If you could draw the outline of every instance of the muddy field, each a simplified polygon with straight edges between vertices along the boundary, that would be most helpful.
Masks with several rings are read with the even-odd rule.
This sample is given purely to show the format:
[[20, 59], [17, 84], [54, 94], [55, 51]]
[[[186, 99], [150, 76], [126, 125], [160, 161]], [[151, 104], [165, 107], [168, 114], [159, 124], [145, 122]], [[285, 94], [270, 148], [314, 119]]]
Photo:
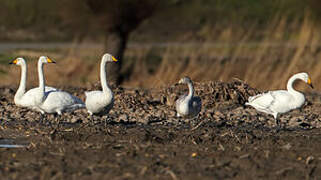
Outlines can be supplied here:
[[[101, 117], [89, 117], [85, 110], [81, 110], [71, 113], [66, 113], [61, 116], [49, 115], [41, 115], [23, 108], [16, 107], [13, 103], [15, 88], [11, 87], [4, 87], [0, 89], [0, 124], [0, 145], [7, 145], [7, 148], [0, 148], [0, 179], [155, 179], [288, 179], [319, 179], [321, 175], [321, 122], [320, 114], [321, 108], [321, 95], [315, 93], [306, 95], [308, 100], [304, 107], [281, 116], [281, 121], [284, 129], [276, 130], [273, 117], [265, 114], [258, 113], [252, 108], [243, 105], [249, 95], [253, 95], [259, 92], [242, 82], [236, 80], [229, 83], [213, 82], [195, 83], [196, 93], [201, 96], [203, 103], [203, 108], [199, 117], [194, 119], [183, 119], [175, 117], [175, 110], [173, 104], [179, 95], [185, 92], [186, 87], [179, 85], [174, 85], [163, 89], [151, 90], [120, 88], [114, 88], [116, 103], [110, 115]], [[63, 88], [82, 98], [85, 89], [75, 88]], [[13, 148], [17, 145], [26, 147]], [[100, 88], [93, 85], [92, 89]]]

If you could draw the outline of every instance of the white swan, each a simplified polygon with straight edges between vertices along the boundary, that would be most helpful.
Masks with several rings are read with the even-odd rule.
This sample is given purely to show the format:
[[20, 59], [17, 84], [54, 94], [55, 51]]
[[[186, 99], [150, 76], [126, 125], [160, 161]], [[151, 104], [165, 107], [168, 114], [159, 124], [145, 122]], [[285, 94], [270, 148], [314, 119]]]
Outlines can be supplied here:
[[201, 107], [202, 105], [200, 97], [196, 96], [194, 96], [194, 89], [193, 84], [190, 78], [188, 77], [183, 77], [179, 82], [179, 83], [183, 83], [188, 85], [189, 91], [188, 95], [184, 95], [179, 98], [176, 102], [176, 105], [177, 117], [181, 117], [181, 116], [185, 117], [189, 117], [189, 118], [197, 116], [201, 110]]
[[38, 97], [37, 98], [36, 102], [39, 109], [42, 114], [47, 113], [56, 113], [60, 115], [63, 113], [61, 112], [73, 111], [80, 108], [84, 108], [85, 104], [78, 98], [66, 92], [59, 90], [53, 90], [46, 92], [45, 91], [45, 80], [43, 72], [43, 64], [48, 63], [53, 63], [55, 62], [45, 56], [41, 56], [38, 61], [39, 86], [40, 92]]
[[298, 80], [302, 80], [308, 84], [313, 88], [311, 81], [307, 73], [299, 73], [294, 75], [288, 80], [287, 85], [287, 90], [280, 90], [272, 91], [254, 96], [249, 97], [248, 102], [244, 104], [254, 107], [258, 111], [273, 115], [276, 121], [277, 126], [278, 124], [278, 119], [277, 121], [278, 114], [283, 113], [285, 113], [291, 110], [299, 108], [304, 104], [305, 100], [305, 99], [304, 95], [300, 92], [296, 91], [293, 87], [293, 85], [294, 81]]
[[[21, 58], [17, 58], [8, 64], [12, 64], [16, 65], [21, 66], [21, 77], [19, 87], [14, 97], [14, 102], [17, 106], [26, 107], [32, 109], [37, 109], [36, 106], [35, 97], [39, 95], [39, 88], [33, 88], [26, 92], [27, 71], [27, 65], [25, 59], [20, 57]], [[46, 92], [53, 90], [55, 90], [55, 88], [46, 86], [45, 89]]]
[[96, 114], [106, 114], [112, 109], [114, 100], [113, 92], [112, 91], [109, 87], [107, 83], [106, 74], [106, 63], [109, 62], [117, 62], [117, 59], [111, 55], [106, 53], [107, 54], [104, 54], [101, 60], [100, 69], [100, 78], [101, 84], [103, 91], [93, 91], [85, 92], [86, 98], [85, 104], [89, 114], [91, 115]]

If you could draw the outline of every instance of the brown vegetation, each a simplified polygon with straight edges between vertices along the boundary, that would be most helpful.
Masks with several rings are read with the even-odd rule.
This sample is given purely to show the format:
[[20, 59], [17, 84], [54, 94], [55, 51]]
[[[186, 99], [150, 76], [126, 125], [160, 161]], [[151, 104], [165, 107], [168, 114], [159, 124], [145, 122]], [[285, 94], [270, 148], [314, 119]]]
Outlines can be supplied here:
[[[257, 112], [255, 109], [242, 105], [248, 96], [258, 92], [240, 80], [229, 83], [212, 82], [200, 83], [195, 83], [196, 94], [202, 98], [203, 107], [199, 117], [192, 119], [184, 119], [175, 117], [175, 109], [172, 103], [186, 87], [179, 85], [164, 88], [160, 90], [149, 90], [129, 88], [114, 88], [115, 98], [115, 105], [108, 116], [98, 117], [88, 117], [88, 113], [84, 109], [71, 113], [65, 113], [61, 116], [45, 115], [15, 106], [12, 101], [15, 91], [11, 88], [0, 88], [0, 111], [1, 115], [0, 128], [0, 145], [23, 145], [27, 147], [19, 148], [0, 148], [0, 179], [140, 179], [314, 179], [321, 176], [320, 150], [321, 136], [320, 129], [313, 129], [321, 127], [320, 112], [320, 95], [307, 95], [308, 103], [299, 110], [295, 110], [280, 116], [281, 122], [285, 125], [286, 129], [276, 132], [273, 116]], [[82, 98], [86, 89], [82, 88], [65, 89]]]

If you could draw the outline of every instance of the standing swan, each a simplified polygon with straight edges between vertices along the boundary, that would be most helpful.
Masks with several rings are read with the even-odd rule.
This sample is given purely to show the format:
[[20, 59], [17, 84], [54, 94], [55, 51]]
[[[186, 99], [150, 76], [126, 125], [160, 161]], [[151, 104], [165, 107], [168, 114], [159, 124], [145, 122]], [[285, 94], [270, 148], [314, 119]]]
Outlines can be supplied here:
[[39, 107], [40, 111], [42, 114], [47, 113], [56, 113], [60, 115], [63, 113], [61, 112], [73, 111], [80, 108], [84, 108], [85, 106], [83, 102], [78, 98], [66, 92], [59, 90], [54, 90], [47, 92], [45, 92], [45, 80], [43, 72], [43, 64], [50, 63], [56, 63], [53, 61], [45, 56], [41, 56], [38, 61], [39, 88], [41, 90], [37, 99], [37, 106]]
[[245, 104], [253, 107], [258, 111], [273, 115], [276, 121], [276, 124], [279, 125], [279, 121], [277, 119], [279, 113], [285, 113], [291, 110], [299, 108], [304, 104], [305, 100], [305, 99], [304, 95], [300, 92], [296, 91], [293, 87], [293, 85], [294, 81], [298, 80], [302, 80], [312, 87], [313, 88], [311, 81], [311, 80], [308, 75], [309, 74], [302, 72], [304, 73], [299, 73], [294, 75], [288, 80], [287, 85], [287, 90], [280, 90], [272, 91], [254, 96], [249, 97], [248, 102]]
[[202, 105], [200, 97], [196, 96], [194, 96], [194, 89], [192, 81], [189, 77], [184, 77], [178, 82], [181, 84], [187, 84], [189, 89], [189, 91], [188, 95], [184, 95], [179, 98], [176, 102], [176, 105], [177, 117], [183, 116], [184, 117], [189, 117], [189, 118], [197, 116], [201, 110], [201, 107]]
[[109, 87], [107, 83], [106, 74], [106, 63], [109, 62], [117, 62], [117, 59], [111, 55], [107, 53], [103, 55], [100, 66], [100, 79], [103, 91], [95, 91], [85, 92], [86, 98], [85, 104], [89, 114], [91, 115], [96, 114], [106, 114], [112, 109], [114, 100], [113, 92], [112, 91]]
[[[26, 92], [27, 71], [27, 66], [26, 62], [24, 58], [16, 58], [16, 59], [9, 63], [10, 64], [14, 64], [20, 66], [21, 66], [21, 78], [19, 86], [16, 93], [14, 97], [14, 102], [17, 106], [26, 107], [32, 109], [37, 109], [36, 107], [35, 96], [36, 98], [39, 94], [40, 90], [39, 88], [33, 88]], [[55, 90], [55, 88], [46, 86], [45, 89], [46, 92], [53, 90]]]

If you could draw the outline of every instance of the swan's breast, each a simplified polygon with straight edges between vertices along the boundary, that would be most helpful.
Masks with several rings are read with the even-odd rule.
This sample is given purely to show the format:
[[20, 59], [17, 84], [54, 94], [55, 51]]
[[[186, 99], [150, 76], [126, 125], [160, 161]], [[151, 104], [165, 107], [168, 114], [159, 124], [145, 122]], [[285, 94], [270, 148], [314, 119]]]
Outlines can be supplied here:
[[111, 93], [105, 93], [101, 91], [92, 91], [87, 93], [86, 102], [85, 100], [86, 108], [94, 113], [100, 111], [106, 107], [112, 104], [113, 102], [113, 94]]
[[186, 97], [188, 96], [184, 95], [180, 97], [176, 102], [176, 109], [178, 113], [184, 116], [188, 115], [189, 113], [189, 107], [190, 99]]

